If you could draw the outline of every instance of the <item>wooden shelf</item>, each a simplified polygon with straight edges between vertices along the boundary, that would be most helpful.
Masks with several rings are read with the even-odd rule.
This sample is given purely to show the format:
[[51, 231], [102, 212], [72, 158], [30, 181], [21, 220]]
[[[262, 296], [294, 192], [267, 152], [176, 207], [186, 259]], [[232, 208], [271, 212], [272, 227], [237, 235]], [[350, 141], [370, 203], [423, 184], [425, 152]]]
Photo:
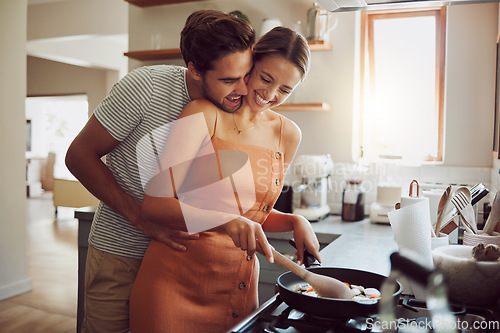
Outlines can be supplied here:
[[[155, 60], [173, 59], [182, 58], [180, 49], [160, 49], [156, 50], [150, 50], [134, 51], [130, 51], [123, 54], [130, 58], [142, 61]], [[326, 42], [322, 41], [308, 41], [311, 51], [325, 51], [332, 50], [332, 45]]]
[[143, 61], [152, 60], [156, 60], [173, 59], [182, 58], [180, 49], [160, 49], [156, 50], [131, 51], [124, 53], [124, 55], [130, 58]]
[[308, 43], [309, 47], [312, 52], [317, 51], [329, 51], [333, 49], [332, 45], [329, 43], [325, 41], [321, 41], [317, 40], [319, 41], [308, 41]]
[[201, 1], [199, 0], [124, 0], [127, 2], [133, 5], [135, 5], [139, 7], [147, 7], [163, 5], [173, 4], [191, 2]]
[[331, 109], [330, 105], [326, 103], [322, 102], [324, 103], [289, 103], [283, 104], [277, 107], [273, 107], [272, 110], [279, 112], [292, 111], [330, 111]]

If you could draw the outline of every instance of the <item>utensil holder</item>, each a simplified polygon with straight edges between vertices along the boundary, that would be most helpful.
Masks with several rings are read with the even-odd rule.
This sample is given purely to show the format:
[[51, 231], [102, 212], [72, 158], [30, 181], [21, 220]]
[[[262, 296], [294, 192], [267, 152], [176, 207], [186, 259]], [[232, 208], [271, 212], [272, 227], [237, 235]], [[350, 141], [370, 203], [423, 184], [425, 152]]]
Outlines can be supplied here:
[[495, 231], [493, 236], [485, 234], [474, 234], [467, 232], [469, 231], [464, 231], [463, 238], [463, 245], [474, 246], [480, 243], [482, 243], [486, 245], [488, 244], [492, 244], [500, 246], [500, 233], [496, 232]]
[[449, 242], [449, 237], [448, 235], [444, 233], [440, 233], [438, 237], [432, 237], [431, 240], [431, 249], [433, 250], [436, 248], [449, 245], [450, 241]]

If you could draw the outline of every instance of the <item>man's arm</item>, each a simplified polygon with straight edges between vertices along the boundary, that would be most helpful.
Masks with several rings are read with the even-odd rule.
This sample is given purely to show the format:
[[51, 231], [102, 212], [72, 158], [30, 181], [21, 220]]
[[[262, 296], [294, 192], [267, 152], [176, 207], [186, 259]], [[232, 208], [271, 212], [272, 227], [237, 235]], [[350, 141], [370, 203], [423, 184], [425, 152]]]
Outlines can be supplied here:
[[66, 164], [68, 168], [77, 179], [97, 198], [102, 201], [123, 216], [147, 236], [165, 243], [175, 249], [180, 250], [185, 250], [185, 247], [172, 240], [172, 236], [189, 239], [197, 239], [198, 235], [190, 235], [184, 232], [173, 230], [163, 226], [156, 225], [141, 218], [141, 205], [121, 188], [108, 168], [100, 158], [114, 149], [120, 142], [113, 138], [93, 115], [82, 130], [74, 140], [67, 151], [66, 158]]

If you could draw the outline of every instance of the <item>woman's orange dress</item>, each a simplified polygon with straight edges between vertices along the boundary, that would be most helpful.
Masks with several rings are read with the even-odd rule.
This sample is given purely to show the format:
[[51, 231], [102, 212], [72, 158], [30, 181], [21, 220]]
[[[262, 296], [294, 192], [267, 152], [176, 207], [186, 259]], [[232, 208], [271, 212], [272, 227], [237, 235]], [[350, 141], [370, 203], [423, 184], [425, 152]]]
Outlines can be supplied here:
[[[163, 243], [152, 240], [143, 260], [130, 296], [130, 327], [132, 333], [145, 333], [168, 332], [178, 333], [225, 332], [258, 307], [258, 293], [257, 289], [259, 270], [259, 263], [255, 255], [250, 257], [246, 252], [236, 247], [230, 237], [225, 232], [201, 232], [198, 240], [182, 242], [188, 247], [186, 252], [176, 251]], [[275, 150], [257, 146], [232, 143], [220, 139], [214, 134], [212, 143], [215, 150], [240, 150], [248, 155], [254, 179], [256, 200], [252, 208], [242, 215], [253, 221], [263, 224], [281, 192], [284, 174], [284, 156], [280, 152], [281, 134]], [[280, 116], [282, 133], [283, 123]]]

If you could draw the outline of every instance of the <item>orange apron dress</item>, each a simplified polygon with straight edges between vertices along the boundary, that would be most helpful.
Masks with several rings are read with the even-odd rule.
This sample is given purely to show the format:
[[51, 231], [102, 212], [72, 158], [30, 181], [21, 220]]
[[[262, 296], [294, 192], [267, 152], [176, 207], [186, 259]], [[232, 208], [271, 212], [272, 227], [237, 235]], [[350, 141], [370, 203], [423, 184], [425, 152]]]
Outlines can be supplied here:
[[[248, 315], [258, 307], [258, 286], [259, 264], [256, 256], [248, 256], [246, 252], [235, 246], [231, 238], [225, 232], [201, 232], [198, 240], [186, 240], [178, 241], [187, 246], [187, 251], [181, 252], [174, 250], [162, 242], [152, 240], [146, 252], [132, 290], [130, 300], [130, 327], [132, 333], [146, 333], [169, 332], [178, 333], [225, 332]], [[216, 152], [222, 150], [240, 150], [248, 155], [254, 180], [256, 200], [250, 210], [243, 214], [248, 219], [263, 224], [282, 190], [284, 173], [284, 155], [280, 152], [283, 123], [280, 115], [281, 129], [277, 150], [251, 145], [228, 142], [218, 138], [214, 132], [212, 144]], [[189, 171], [195, 173], [197, 166], [193, 163], [193, 168]]]

